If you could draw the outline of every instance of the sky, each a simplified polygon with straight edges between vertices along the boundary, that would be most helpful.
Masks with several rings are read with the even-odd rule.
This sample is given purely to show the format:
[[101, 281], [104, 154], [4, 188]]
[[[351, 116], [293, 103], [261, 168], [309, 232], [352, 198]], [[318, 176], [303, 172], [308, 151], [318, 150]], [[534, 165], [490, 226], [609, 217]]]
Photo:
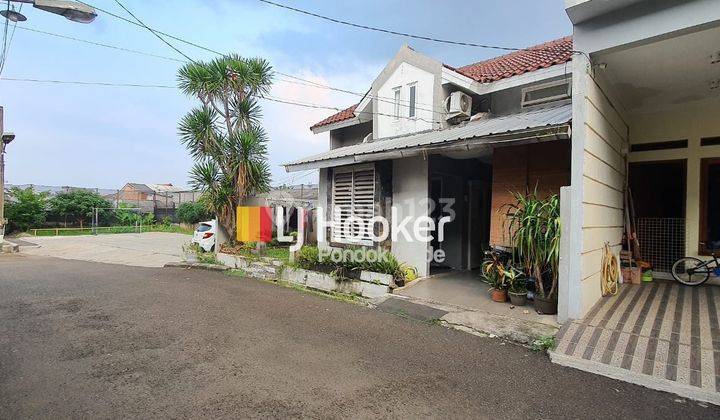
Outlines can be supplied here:
[[[16, 140], [8, 147], [6, 157], [6, 182], [10, 184], [33, 184], [120, 189], [126, 182], [187, 184], [192, 161], [177, 137], [177, 122], [198, 102], [176, 89], [87, 86], [4, 81], [0, 81], [0, 104], [5, 108], [5, 130], [16, 133]], [[121, 0], [123, 4], [150, 27], [219, 51], [268, 59], [276, 70], [322, 84], [359, 92], [366, 91], [376, 76], [404, 43], [451, 66], [460, 66], [500, 55], [500, 51], [435, 43], [347, 27], [251, 0]], [[100, 12], [92, 24], [77, 24], [59, 16], [28, 7], [22, 9], [28, 21], [18, 24], [1, 77], [163, 85], [175, 85], [180, 62], [109, 49], [23, 30], [29, 28], [179, 59], [184, 58], [152, 35], [149, 31]], [[561, 0], [508, 0], [440, 1], [366, 0], [362, 2], [276, 0], [286, 5], [353, 22], [438, 38], [522, 48], [571, 34], [572, 29]], [[317, 172], [286, 173], [280, 164], [328, 150], [328, 133], [314, 135], [308, 127], [335, 112], [263, 101], [263, 125], [269, 133], [268, 149], [274, 184], [317, 183]], [[284, 81], [285, 77], [276, 77], [271, 94], [282, 99], [345, 108], [359, 101], [357, 96]], [[214, 54], [174, 41], [168, 41], [195, 60], [211, 60]], [[130, 18], [113, 0], [85, 0], [96, 7]]]

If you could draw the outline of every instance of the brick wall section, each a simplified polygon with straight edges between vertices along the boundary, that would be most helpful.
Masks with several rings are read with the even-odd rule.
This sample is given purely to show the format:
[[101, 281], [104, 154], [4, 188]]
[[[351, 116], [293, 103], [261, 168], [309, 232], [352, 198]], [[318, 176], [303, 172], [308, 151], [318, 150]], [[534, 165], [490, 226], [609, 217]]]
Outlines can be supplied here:
[[565, 140], [524, 145], [504, 147], [495, 149], [493, 156], [493, 170], [491, 216], [490, 245], [509, 245], [509, 238], [503, 226], [505, 210], [504, 205], [515, 202], [511, 193], [517, 191], [523, 192], [533, 190], [536, 186], [541, 196], [547, 196], [553, 194], [559, 194], [560, 187], [570, 185], [570, 141]]

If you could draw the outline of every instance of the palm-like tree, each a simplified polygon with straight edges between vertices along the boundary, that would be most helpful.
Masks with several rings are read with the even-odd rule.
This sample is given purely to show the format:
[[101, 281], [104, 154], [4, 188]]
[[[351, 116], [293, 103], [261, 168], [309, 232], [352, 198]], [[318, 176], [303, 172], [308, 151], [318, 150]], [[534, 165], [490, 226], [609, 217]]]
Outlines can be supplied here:
[[190, 173], [191, 185], [203, 192], [203, 199], [210, 211], [217, 214], [220, 224], [232, 238], [236, 224], [235, 208], [249, 194], [268, 191], [270, 182], [270, 174], [267, 158], [267, 134], [259, 124], [261, 110], [256, 99], [268, 92], [272, 82], [273, 70], [266, 60], [257, 58], [244, 58], [237, 55], [229, 55], [209, 62], [192, 62], [179, 69], [178, 79], [181, 90], [188, 95], [199, 99], [201, 106], [194, 109], [184, 116], [179, 125], [180, 139], [196, 162]]

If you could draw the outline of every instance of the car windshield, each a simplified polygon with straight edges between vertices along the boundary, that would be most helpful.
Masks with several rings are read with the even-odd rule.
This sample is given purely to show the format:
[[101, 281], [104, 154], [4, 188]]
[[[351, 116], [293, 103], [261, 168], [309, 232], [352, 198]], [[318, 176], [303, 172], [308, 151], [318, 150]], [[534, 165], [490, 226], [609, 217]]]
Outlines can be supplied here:
[[200, 224], [198, 228], [197, 227], [197, 232], [204, 232], [208, 231], [212, 229], [212, 226], [208, 224]]

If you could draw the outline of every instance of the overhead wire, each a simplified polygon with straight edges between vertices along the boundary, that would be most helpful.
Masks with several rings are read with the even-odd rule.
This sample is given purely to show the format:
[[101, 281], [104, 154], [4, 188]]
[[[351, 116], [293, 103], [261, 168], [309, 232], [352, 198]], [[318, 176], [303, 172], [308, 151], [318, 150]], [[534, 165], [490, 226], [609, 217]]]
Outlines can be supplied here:
[[[4, 24], [3, 33], [2, 50], [0, 53], [0, 68], [1, 70], [6, 58], [7, 48], [9, 22], [10, 20], [6, 18]], [[8, 0], [6, 2], [6, 10], [9, 14], [10, 10], [10, 1]]]
[[194, 62], [194, 60], [166, 40], [153, 29], [148, 26], [118, 0], [114, 0], [118, 5], [130, 15], [141, 25], [149, 31], [155, 36], [172, 49], [184, 57], [190, 62]]
[[75, 37], [54, 33], [25, 26], [20, 26], [18, 29], [46, 35], [63, 39], [70, 40], [87, 44], [121, 51], [146, 56], [182, 63], [186, 63], [186, 60], [176, 58], [147, 52], [123, 47], [115, 45], [97, 42]]
[[382, 28], [365, 25], [338, 19], [278, 3], [268, 0], [259, 0], [260, 2], [299, 13], [335, 23], [362, 29], [410, 38], [452, 45], [476, 47], [481, 48], [508, 51], [519, 51], [524, 49], [511, 47], [481, 44], [471, 42], [457, 41], [444, 39], [421, 35], [413, 34]]
[[[304, 79], [294, 75], [280, 71], [274, 70], [277, 74], [322, 88], [363, 97], [368, 96], [368, 93], [363, 93], [335, 87]], [[223, 56], [226, 55], [214, 49], [199, 44], [156, 29], [152, 29], [153, 33], [157, 35], [161, 35], [165, 37], [217, 55]], [[147, 29], [144, 25], [84, 1], [78, 1], [101, 12], [130, 24]], [[394, 100], [394, 98], [383, 97], [376, 95], [369, 95], [372, 98], [376, 98], [384, 100]], [[424, 103], [423, 105], [435, 106], [433, 104]], [[187, 58], [191, 61], [193, 60], [183, 54]], [[442, 111], [430, 111], [432, 112], [440, 112]], [[415, 104], [421, 104], [419, 101]]]
[[[25, 82], [35, 83], [56, 84], [81, 85], [90, 86], [121, 87], [146, 88], [178, 89], [178, 87], [173, 85], [151, 84], [126, 83], [112, 82], [86, 81], [50, 79], [24, 78], [6, 77], [2, 76], [0, 81]], [[308, 108], [332, 110], [338, 112], [343, 110], [337, 107], [304, 102], [300, 102], [289, 99], [275, 97], [267, 95], [258, 98], [274, 102]], [[416, 119], [430, 123], [433, 121], [410, 117], [400, 116], [396, 118]], [[396, 117], [394, 115], [383, 113], [373, 113], [379, 115]], [[359, 112], [362, 114], [364, 113], [373, 114], [369, 112]]]

